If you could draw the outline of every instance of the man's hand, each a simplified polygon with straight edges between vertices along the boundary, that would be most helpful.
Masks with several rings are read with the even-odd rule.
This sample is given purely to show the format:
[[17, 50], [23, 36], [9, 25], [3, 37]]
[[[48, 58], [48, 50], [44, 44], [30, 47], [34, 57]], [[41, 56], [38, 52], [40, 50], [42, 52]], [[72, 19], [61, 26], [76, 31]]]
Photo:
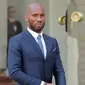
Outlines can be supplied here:
[[54, 85], [56, 84], [48, 83], [46, 84], [49, 85]]
[[45, 83], [42, 85], [55, 85], [55, 84], [43, 82]]

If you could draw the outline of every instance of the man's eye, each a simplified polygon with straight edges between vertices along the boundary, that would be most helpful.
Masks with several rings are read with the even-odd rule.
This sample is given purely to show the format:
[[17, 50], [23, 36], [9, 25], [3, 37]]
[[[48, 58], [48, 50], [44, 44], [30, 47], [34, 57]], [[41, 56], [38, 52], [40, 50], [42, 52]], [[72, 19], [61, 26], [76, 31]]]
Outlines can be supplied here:
[[46, 16], [43, 14], [41, 14], [41, 17]]
[[37, 14], [32, 15], [35, 17], [37, 17]]

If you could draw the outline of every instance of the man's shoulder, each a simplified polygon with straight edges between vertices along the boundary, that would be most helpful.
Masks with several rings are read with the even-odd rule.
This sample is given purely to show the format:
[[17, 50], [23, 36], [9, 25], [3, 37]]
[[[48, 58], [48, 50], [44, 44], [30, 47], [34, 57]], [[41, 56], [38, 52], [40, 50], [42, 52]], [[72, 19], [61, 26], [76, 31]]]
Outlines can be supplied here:
[[17, 35], [10, 38], [10, 42], [11, 40], [16, 41], [14, 40], [20, 41], [22, 38], [24, 34], [24, 32], [22, 32], [18, 34]]
[[58, 42], [57, 39], [51, 36], [44, 34], [45, 38], [49, 40], [49, 42], [56, 43], [58, 46]]

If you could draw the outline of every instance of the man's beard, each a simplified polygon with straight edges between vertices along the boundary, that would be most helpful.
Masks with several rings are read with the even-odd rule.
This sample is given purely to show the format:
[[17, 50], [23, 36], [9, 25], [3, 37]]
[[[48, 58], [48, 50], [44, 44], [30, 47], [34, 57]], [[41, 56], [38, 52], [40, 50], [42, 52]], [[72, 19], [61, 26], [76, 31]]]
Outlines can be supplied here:
[[34, 31], [38, 33], [39, 33], [43, 30], [44, 26], [44, 24], [41, 28], [37, 28], [32, 25], [29, 25], [29, 28]]

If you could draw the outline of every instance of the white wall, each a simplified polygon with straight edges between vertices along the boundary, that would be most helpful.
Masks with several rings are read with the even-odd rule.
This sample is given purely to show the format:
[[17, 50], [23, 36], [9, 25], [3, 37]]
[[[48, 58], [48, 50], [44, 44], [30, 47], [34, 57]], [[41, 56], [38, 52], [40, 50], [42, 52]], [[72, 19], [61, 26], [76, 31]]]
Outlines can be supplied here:
[[2, 0], [0, 4], [0, 68], [4, 68], [2, 69], [6, 68], [6, 51], [7, 47], [6, 49], [7, 43], [7, 0]]

